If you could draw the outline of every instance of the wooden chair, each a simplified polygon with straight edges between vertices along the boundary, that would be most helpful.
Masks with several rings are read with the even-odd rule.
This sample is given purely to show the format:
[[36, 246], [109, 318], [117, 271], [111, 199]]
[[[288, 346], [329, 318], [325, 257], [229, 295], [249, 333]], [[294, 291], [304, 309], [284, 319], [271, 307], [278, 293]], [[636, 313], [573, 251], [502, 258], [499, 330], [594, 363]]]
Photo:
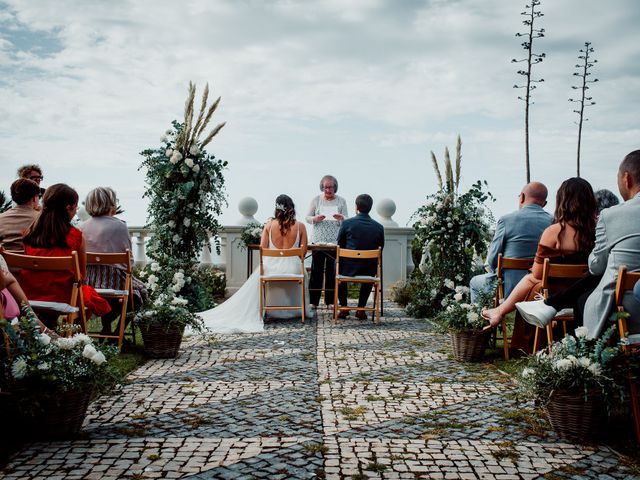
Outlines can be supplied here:
[[[623, 300], [626, 292], [633, 289], [635, 285], [640, 279], [640, 272], [628, 272], [625, 264], [619, 267], [615, 293], [615, 301], [618, 312], [624, 312]], [[627, 322], [627, 318], [618, 318], [618, 325], [620, 338], [627, 338], [628, 342], [623, 348], [625, 352], [630, 353], [640, 354], [640, 334], [629, 335]], [[638, 443], [640, 443], [640, 399], [637, 382], [632, 377], [630, 380], [630, 388], [631, 408], [634, 419], [635, 432]]]
[[81, 286], [81, 278], [77, 251], [73, 251], [70, 256], [56, 257], [32, 256], [3, 251], [2, 254], [8, 266], [16, 270], [50, 271], [69, 272], [73, 273], [73, 279], [69, 287], [69, 299], [68, 303], [33, 300], [29, 300], [31, 307], [36, 311], [42, 311], [65, 316], [67, 324], [72, 325], [76, 319], [80, 318], [82, 330], [87, 332], [87, 320], [83, 294]]
[[[578, 280], [584, 276], [589, 272], [588, 265], [584, 264], [557, 264], [551, 263], [549, 258], [545, 258], [543, 266], [542, 284], [541, 291], [544, 298], [549, 298], [550, 292], [553, 287], [553, 280]], [[574, 320], [573, 312], [566, 309], [561, 311], [547, 324], [546, 329], [548, 345], [550, 346], [553, 341], [553, 322], [562, 322], [564, 335], [566, 336], [567, 332], [566, 322]], [[538, 351], [539, 339], [541, 328], [537, 326], [534, 341], [533, 352]]]
[[[378, 324], [379, 320], [378, 303], [381, 299], [382, 292], [381, 287], [381, 267], [382, 249], [370, 250], [351, 250], [338, 247], [336, 249], [336, 274], [334, 298], [334, 321], [338, 320], [338, 312], [351, 310], [372, 312], [373, 322]], [[339, 287], [341, 283], [373, 284], [374, 298], [372, 307], [359, 307], [339, 306], [338, 295]], [[358, 275], [356, 276], [348, 276], [340, 274], [340, 260], [345, 259], [352, 259], [371, 260], [375, 259], [377, 263], [375, 276]]]
[[[498, 259], [496, 272], [497, 280], [496, 292], [494, 306], [496, 307], [502, 303], [505, 297], [504, 292], [504, 270], [530, 270], [533, 264], [534, 260], [533, 258], [518, 258], [504, 257], [500, 252]], [[504, 356], [505, 360], [509, 360], [509, 341], [505, 318], [503, 317], [501, 324], [503, 339]]]
[[[125, 274], [122, 289], [113, 289], [95, 288], [96, 292], [102, 297], [106, 299], [117, 299], [120, 305], [120, 320], [117, 334], [106, 335], [94, 332], [87, 332], [90, 336], [100, 338], [109, 338], [118, 339], [118, 348], [120, 349], [122, 345], [126, 323], [126, 316], [128, 304], [133, 305], [132, 270], [132, 259], [130, 250], [126, 248], [125, 252], [117, 253], [104, 253], [86, 252], [87, 265], [98, 265], [125, 266]], [[132, 323], [132, 335], [134, 334]]]
[[[260, 247], [260, 311], [261, 315], [264, 319], [267, 312], [271, 310], [300, 310], [302, 323], [304, 323], [305, 317], [305, 287], [304, 264], [304, 252], [303, 248], [282, 249], [271, 249]], [[297, 283], [300, 287], [300, 297], [301, 301], [300, 306], [272, 305], [267, 305], [266, 293], [268, 285], [273, 282], [286, 283]], [[300, 261], [300, 273], [280, 274], [265, 274], [263, 261], [265, 257], [278, 257], [282, 258], [291, 257], [298, 257]]]

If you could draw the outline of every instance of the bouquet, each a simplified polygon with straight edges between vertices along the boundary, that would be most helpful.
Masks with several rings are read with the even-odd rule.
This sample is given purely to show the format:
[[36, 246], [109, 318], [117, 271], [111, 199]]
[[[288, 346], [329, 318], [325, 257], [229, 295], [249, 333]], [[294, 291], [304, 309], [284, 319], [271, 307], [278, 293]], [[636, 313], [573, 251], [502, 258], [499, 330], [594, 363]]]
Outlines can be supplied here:
[[240, 237], [242, 244], [243, 249], [249, 248], [249, 245], [255, 245], [260, 244], [261, 240], [262, 232], [264, 227], [261, 223], [255, 222], [251, 222], [242, 229]]
[[486, 325], [480, 314], [483, 304], [470, 303], [469, 298], [469, 288], [465, 286], [456, 286], [452, 280], [445, 279], [443, 287], [449, 290], [442, 300], [440, 305], [445, 308], [435, 316], [434, 321], [439, 331], [447, 332], [474, 332], [482, 330]]

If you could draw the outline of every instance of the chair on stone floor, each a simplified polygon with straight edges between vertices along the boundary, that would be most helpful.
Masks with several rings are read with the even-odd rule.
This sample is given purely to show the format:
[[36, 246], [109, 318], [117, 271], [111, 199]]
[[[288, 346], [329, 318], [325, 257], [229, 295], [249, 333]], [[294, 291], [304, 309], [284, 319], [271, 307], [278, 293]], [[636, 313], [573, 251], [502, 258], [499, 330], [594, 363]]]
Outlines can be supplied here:
[[[577, 281], [589, 272], [588, 265], [584, 264], [557, 264], [551, 263], [549, 258], [545, 258], [543, 266], [543, 271], [541, 283], [541, 292], [544, 298], [549, 298], [550, 293], [554, 287], [554, 283], [558, 281], [565, 282]], [[564, 309], [557, 314], [546, 326], [547, 341], [550, 346], [553, 342], [553, 326], [554, 322], [562, 322], [565, 337], [567, 333], [567, 327], [566, 323], [574, 320], [573, 310], [569, 309]], [[535, 333], [533, 351], [537, 352], [540, 341], [539, 334], [542, 329], [537, 327]]]
[[[504, 276], [505, 270], [530, 270], [533, 264], [534, 258], [518, 258], [504, 257], [500, 252], [498, 259], [496, 272], [497, 280], [496, 291], [494, 305], [496, 307], [502, 303], [505, 297], [504, 292]], [[509, 360], [509, 340], [506, 324], [506, 319], [503, 317], [501, 325], [503, 339], [504, 359]]]
[[[302, 323], [305, 321], [305, 291], [304, 260], [304, 252], [303, 248], [282, 249], [270, 249], [262, 247], [260, 249], [260, 313], [263, 319], [269, 310], [300, 310]], [[301, 293], [300, 296], [301, 301], [299, 306], [275, 305], [267, 305], [267, 293], [269, 286], [274, 283], [294, 283], [299, 285]], [[300, 273], [289, 273], [265, 274], [264, 265], [264, 257], [277, 257], [281, 258], [292, 257], [298, 257], [300, 261]]]
[[[618, 312], [625, 312], [623, 301], [626, 293], [634, 288], [635, 284], [640, 280], [640, 272], [628, 272], [626, 265], [620, 265], [618, 272], [615, 294], [615, 299], [616, 307]], [[623, 348], [626, 353], [631, 354], [640, 355], [640, 334], [635, 334], [629, 335], [627, 318], [621, 316], [618, 320], [618, 326], [621, 339], [626, 338], [628, 342]], [[634, 419], [634, 425], [637, 442], [640, 444], [640, 398], [638, 388], [638, 380], [630, 377], [630, 390], [631, 408]]]
[[[336, 275], [334, 297], [334, 307], [333, 318], [336, 322], [340, 311], [344, 311], [353, 310], [366, 312], [368, 311], [372, 312], [373, 322], [378, 324], [380, 315], [377, 303], [382, 302], [381, 277], [382, 249], [380, 248], [373, 250], [353, 250], [337, 247], [336, 252]], [[339, 306], [338, 297], [339, 288], [341, 283], [351, 283], [368, 284], [372, 284], [374, 296], [372, 307], [359, 307]], [[349, 276], [341, 274], [341, 268], [340, 263], [342, 259], [361, 260], [376, 260], [376, 274], [373, 276], [361, 275]]]

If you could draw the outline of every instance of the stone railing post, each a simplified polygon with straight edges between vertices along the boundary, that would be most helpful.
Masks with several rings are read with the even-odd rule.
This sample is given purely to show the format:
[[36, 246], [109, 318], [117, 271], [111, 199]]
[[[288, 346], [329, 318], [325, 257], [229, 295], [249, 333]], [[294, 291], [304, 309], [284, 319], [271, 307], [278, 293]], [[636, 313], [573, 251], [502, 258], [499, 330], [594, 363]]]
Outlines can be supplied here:
[[143, 269], [147, 262], [146, 251], [146, 241], [150, 234], [150, 230], [143, 227], [128, 227], [130, 238], [131, 236], [134, 261], [135, 266]]

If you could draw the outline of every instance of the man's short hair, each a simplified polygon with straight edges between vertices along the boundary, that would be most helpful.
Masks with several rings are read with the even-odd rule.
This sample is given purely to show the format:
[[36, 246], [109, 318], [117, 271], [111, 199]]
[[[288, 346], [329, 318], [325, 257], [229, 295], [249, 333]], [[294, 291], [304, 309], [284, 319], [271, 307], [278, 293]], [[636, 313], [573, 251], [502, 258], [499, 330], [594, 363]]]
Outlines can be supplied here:
[[600, 189], [594, 193], [597, 202], [598, 208], [598, 213], [600, 213], [603, 209], [608, 208], [619, 204], [619, 199], [614, 193], [607, 189]]
[[361, 194], [356, 197], [356, 206], [359, 212], [367, 214], [370, 212], [373, 205], [373, 200], [371, 196], [367, 194]]
[[17, 171], [18, 177], [23, 178], [27, 178], [28, 174], [32, 171], [36, 171], [41, 177], [42, 175], [42, 171], [39, 165], [35, 164], [26, 164], [28, 165], [21, 166]]
[[98, 187], [90, 191], [85, 200], [85, 209], [88, 214], [93, 217], [102, 216], [108, 214], [113, 208], [117, 207], [117, 199], [115, 191], [109, 187]]
[[18, 205], [23, 205], [25, 204], [34, 197], [40, 195], [40, 188], [38, 184], [32, 180], [25, 178], [19, 178], [12, 183], [10, 190], [12, 200]]
[[627, 172], [632, 176], [633, 180], [636, 185], [640, 185], [640, 150], [635, 150], [630, 153], [625, 157], [620, 166], [619, 170], [622, 172]]

